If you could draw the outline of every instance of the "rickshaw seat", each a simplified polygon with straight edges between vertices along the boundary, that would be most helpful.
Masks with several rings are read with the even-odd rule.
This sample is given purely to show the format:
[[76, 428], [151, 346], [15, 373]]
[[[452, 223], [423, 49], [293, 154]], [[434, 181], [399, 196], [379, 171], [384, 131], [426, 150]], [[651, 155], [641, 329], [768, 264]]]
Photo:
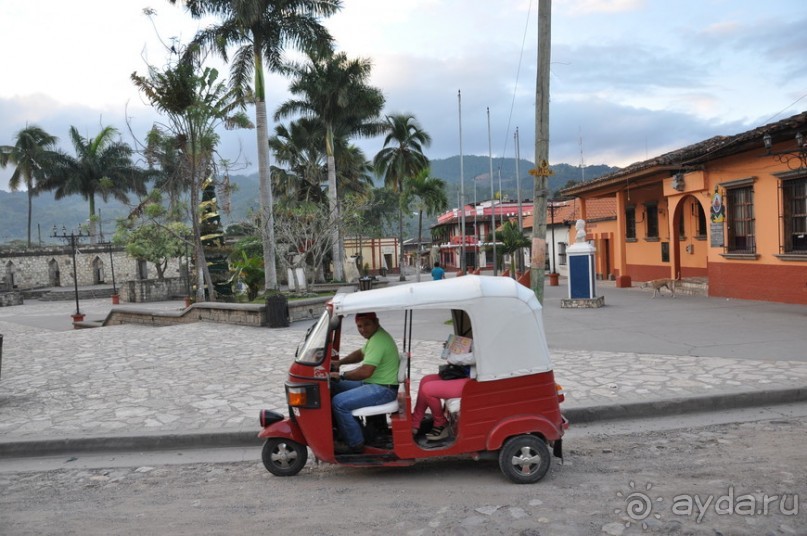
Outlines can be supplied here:
[[[364, 417], [376, 415], [381, 415], [395, 413], [399, 411], [399, 404], [396, 396], [396, 399], [385, 404], [364, 407], [355, 409], [351, 412], [354, 417]], [[408, 379], [408, 365], [409, 357], [407, 352], [400, 352], [399, 357], [398, 381], [400, 385]]]

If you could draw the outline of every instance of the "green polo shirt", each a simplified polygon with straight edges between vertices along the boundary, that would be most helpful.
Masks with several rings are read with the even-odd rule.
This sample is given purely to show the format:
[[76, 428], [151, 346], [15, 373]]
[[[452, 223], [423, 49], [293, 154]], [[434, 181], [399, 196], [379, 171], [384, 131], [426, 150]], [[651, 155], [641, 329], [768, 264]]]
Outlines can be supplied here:
[[398, 384], [399, 354], [395, 341], [383, 328], [379, 327], [375, 333], [368, 339], [362, 349], [363, 357], [363, 364], [374, 365], [375, 369], [372, 375], [364, 381], [367, 383], [390, 385]]

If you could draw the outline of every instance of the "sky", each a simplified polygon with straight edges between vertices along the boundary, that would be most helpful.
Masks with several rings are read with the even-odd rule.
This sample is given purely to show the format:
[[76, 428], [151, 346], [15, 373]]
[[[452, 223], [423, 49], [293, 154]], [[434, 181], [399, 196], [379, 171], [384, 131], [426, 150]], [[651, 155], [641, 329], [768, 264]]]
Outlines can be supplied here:
[[[731, 135], [807, 110], [807, 4], [798, 0], [556, 0], [552, 4], [550, 87], [550, 163], [624, 166], [718, 135]], [[372, 83], [386, 95], [385, 113], [412, 113], [433, 139], [425, 152], [429, 158], [444, 158], [458, 154], [534, 158], [534, 141], [538, 0], [343, 0], [342, 12], [324, 21], [336, 40], [337, 50], [373, 61]], [[129, 79], [131, 72], [145, 73], [147, 63], [164, 65], [168, 56], [162, 43], [187, 42], [211, 21], [194, 21], [183, 9], [164, 0], [0, 0], [0, 50], [4, 50], [0, 84], [0, 145], [13, 144], [15, 133], [31, 123], [60, 138], [60, 146], [73, 155], [67, 131], [73, 125], [86, 137], [93, 137], [107, 124], [119, 129], [124, 140], [136, 147], [158, 116], [145, 102]], [[249, 173], [257, 170], [255, 131], [222, 132], [221, 155], [237, 163], [236, 172]], [[267, 105], [270, 114], [287, 98], [288, 79], [269, 75]], [[382, 148], [382, 139], [355, 140], [370, 159]], [[0, 189], [6, 189], [12, 169], [0, 169]], [[151, 8], [156, 14], [147, 18], [143, 8]]]

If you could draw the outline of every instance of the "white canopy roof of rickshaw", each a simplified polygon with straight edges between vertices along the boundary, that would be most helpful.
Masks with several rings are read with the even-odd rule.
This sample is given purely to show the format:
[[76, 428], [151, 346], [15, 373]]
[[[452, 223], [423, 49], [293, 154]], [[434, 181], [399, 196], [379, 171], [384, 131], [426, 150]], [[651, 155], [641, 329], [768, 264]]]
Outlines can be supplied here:
[[508, 277], [478, 276], [470, 275], [443, 280], [399, 285], [367, 291], [335, 295], [332, 302], [334, 314], [343, 315], [374, 311], [378, 312], [411, 309], [459, 309], [465, 311], [470, 318], [473, 334], [473, 351], [476, 361], [477, 380], [482, 381], [533, 374], [551, 370], [552, 366], [543, 326], [541, 306], [532, 291]]

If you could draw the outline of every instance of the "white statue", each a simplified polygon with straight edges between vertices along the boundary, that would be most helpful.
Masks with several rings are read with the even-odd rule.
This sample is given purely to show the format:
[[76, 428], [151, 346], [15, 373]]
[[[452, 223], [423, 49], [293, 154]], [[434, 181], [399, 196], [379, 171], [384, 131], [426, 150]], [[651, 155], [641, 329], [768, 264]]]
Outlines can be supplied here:
[[576, 230], [577, 228], [576, 237], [576, 242], [581, 243], [586, 242], [585, 220], [579, 218], [576, 223]]

